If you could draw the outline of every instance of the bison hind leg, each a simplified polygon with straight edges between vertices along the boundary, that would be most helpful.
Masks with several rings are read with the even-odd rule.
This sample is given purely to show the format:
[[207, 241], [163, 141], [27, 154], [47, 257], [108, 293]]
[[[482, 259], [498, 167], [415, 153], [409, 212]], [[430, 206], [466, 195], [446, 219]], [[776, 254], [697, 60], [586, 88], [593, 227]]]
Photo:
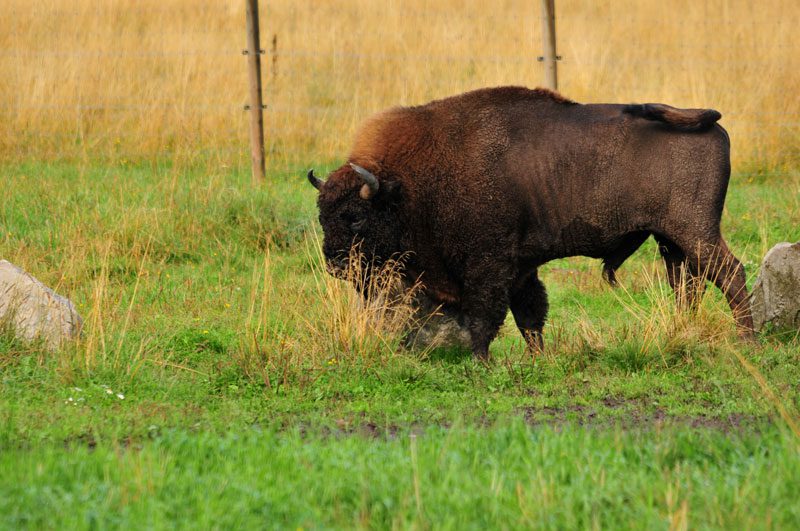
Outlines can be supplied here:
[[602, 274], [607, 283], [613, 287], [617, 285], [615, 272], [645, 241], [651, 233], [644, 231], [637, 231], [625, 234], [607, 254], [602, 257], [603, 265], [603, 270]]
[[617, 286], [617, 282], [615, 272], [616, 270], [611, 266], [604, 260], [603, 263], [603, 268], [602, 275], [604, 279], [610, 286], [615, 287]]
[[666, 267], [667, 279], [674, 292], [679, 309], [692, 311], [696, 309], [703, 295], [705, 280], [698, 271], [696, 264], [691, 261], [683, 249], [671, 240], [660, 235], [656, 235], [655, 238]]
[[752, 315], [747, 291], [744, 267], [741, 263], [731, 252], [722, 236], [718, 234], [714, 237], [682, 242], [680, 247], [692, 273], [695, 278], [699, 277], [699, 284], [702, 285], [702, 279], [712, 282], [725, 296], [731, 309], [741, 336], [750, 340], [755, 337]]
[[706, 281], [713, 283], [725, 296], [731, 309], [741, 336], [747, 339], [753, 339], [755, 335], [751, 310], [746, 285], [746, 280], [744, 268], [740, 261], [733, 255], [719, 232], [714, 230], [711, 234], [656, 236], [660, 250], [667, 266], [668, 279], [675, 290], [679, 306], [694, 308], [698, 303]]

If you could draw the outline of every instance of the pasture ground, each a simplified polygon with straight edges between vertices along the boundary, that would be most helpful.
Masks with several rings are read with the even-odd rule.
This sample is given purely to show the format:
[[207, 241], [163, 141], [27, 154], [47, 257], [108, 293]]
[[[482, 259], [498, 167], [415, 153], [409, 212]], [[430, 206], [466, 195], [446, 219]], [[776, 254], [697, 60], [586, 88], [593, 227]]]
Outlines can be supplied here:
[[[525, 353], [510, 317], [491, 349], [496, 363], [484, 367], [459, 350], [403, 351], [397, 337], [362, 326], [348, 291], [320, 271], [313, 192], [299, 168], [294, 176], [270, 175], [267, 188], [252, 187], [249, 173], [209, 162], [184, 168], [162, 163], [134, 165], [123, 163], [6, 163], [0, 169], [5, 194], [0, 207], [0, 254], [75, 300], [86, 321], [82, 341], [55, 356], [0, 334], [0, 528], [215, 528], [408, 527], [687, 528], [797, 528], [800, 523], [800, 433], [796, 428], [800, 394], [800, 338], [768, 331], [755, 346], [738, 344], [727, 304], [711, 287], [696, 316], [677, 315], [652, 241], [619, 270], [620, 290], [602, 283], [599, 262], [586, 259], [560, 260], [542, 268], [551, 303], [546, 352], [534, 359]], [[733, 176], [722, 229], [736, 255], [747, 265], [750, 286], [763, 253], [776, 242], [800, 240], [800, 173], [791, 169]]]

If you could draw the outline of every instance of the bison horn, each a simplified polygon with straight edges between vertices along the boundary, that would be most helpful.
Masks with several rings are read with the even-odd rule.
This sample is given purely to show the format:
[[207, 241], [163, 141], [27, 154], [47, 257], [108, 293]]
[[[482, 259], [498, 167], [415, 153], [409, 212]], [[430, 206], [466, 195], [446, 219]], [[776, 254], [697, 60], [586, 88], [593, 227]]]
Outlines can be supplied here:
[[314, 170], [312, 169], [308, 171], [307, 177], [310, 183], [319, 191], [324, 184], [324, 181], [318, 178], [314, 175]]
[[366, 199], [370, 196], [378, 192], [379, 188], [379, 182], [376, 176], [364, 168], [352, 163], [350, 163], [351, 168], [358, 173], [364, 181], [367, 188], [366, 194], [362, 192], [361, 196]]

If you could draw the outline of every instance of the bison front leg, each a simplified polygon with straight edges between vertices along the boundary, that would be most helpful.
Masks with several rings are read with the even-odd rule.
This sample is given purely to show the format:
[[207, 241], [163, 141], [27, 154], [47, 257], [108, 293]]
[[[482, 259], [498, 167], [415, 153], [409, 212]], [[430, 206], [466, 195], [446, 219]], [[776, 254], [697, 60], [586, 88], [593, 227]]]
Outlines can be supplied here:
[[542, 333], [548, 309], [548, 303], [546, 291], [544, 286], [538, 277], [537, 270], [521, 275], [514, 284], [510, 296], [510, 308], [518, 328], [526, 342], [528, 348], [534, 352], [543, 350], [544, 345]]
[[507, 305], [501, 306], [496, 302], [483, 306], [483, 310], [478, 312], [465, 311], [468, 319], [468, 326], [471, 338], [473, 357], [478, 360], [483, 361], [488, 361], [490, 357], [489, 352], [489, 346], [497, 334], [503, 322], [508, 309]]
[[474, 270], [465, 279], [462, 306], [463, 311], [466, 317], [471, 338], [472, 349], [474, 358], [483, 361], [489, 361], [489, 345], [496, 336], [503, 323], [509, 307], [509, 293], [510, 283], [509, 279], [514, 277], [509, 272], [495, 270]]

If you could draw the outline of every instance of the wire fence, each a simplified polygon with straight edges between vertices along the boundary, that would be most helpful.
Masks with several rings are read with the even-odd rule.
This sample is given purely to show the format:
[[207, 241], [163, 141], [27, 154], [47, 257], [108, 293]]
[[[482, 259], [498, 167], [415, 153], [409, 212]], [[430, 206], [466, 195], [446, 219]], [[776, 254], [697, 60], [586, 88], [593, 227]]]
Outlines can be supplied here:
[[[123, 151], [133, 157], [170, 156], [183, 149], [247, 158], [246, 66], [242, 53], [244, 38], [244, 8], [237, 2], [206, 4], [177, 0], [160, 5], [154, 3], [110, 4], [100, 9], [88, 0], [58, 0], [43, 4], [16, 3], [0, 26], [0, 69], [7, 75], [0, 83], [0, 147], [4, 159], [18, 155], [50, 157], [76, 149], [75, 142], [59, 146], [59, 140], [78, 138], [82, 148], [113, 156]], [[415, 0], [380, 9], [361, 0], [331, 2], [331, 8], [310, 3], [262, 0], [263, 74], [268, 155], [290, 165], [303, 158], [331, 159], [344, 156], [358, 123], [375, 111], [398, 104], [417, 104], [480, 86], [507, 84], [538, 85], [542, 78], [538, 3], [519, 0], [504, 4], [505, 9], [487, 9], [476, 2], [443, 2], [445, 9]], [[593, 7], [557, 1], [560, 91], [577, 101], [661, 101], [682, 106], [718, 107], [743, 160], [783, 162], [797, 156], [800, 143], [800, 46], [793, 34], [800, 21], [800, 10], [793, 2], [767, 1], [758, 11], [717, 1], [698, 7], [663, 9], [653, 0], [620, 7], [602, 1]]]

